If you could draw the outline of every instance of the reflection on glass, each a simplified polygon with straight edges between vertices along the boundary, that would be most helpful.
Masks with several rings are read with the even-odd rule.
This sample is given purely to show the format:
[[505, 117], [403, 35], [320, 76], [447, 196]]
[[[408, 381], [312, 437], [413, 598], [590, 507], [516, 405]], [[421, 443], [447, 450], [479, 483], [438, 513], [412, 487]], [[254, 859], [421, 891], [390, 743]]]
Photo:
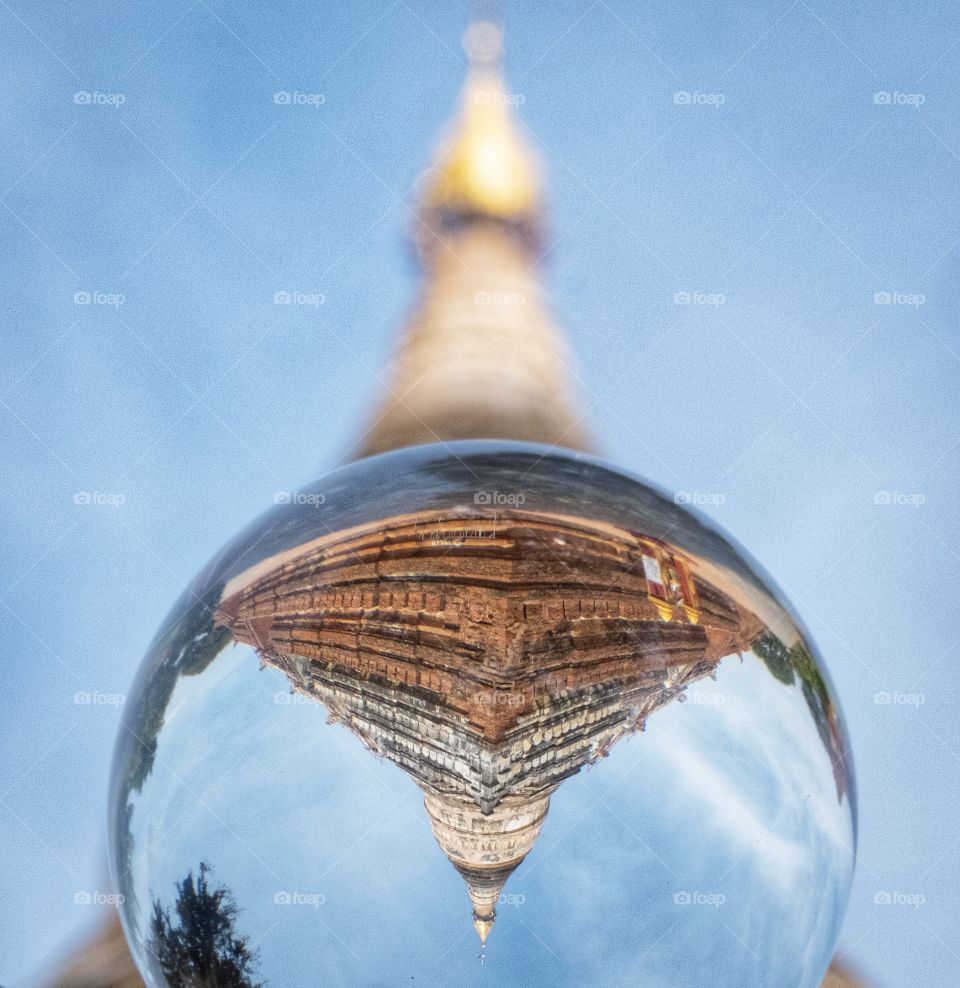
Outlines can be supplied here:
[[[828, 962], [846, 899], [853, 861], [852, 781], [844, 729], [824, 673], [789, 613], [731, 545], [699, 520], [637, 481], [590, 458], [536, 447], [473, 442], [401, 451], [342, 468], [268, 513], [214, 560], [174, 612], [145, 662], [115, 765], [112, 851], [131, 943], [157, 985], [254, 984], [251, 980], [205, 981], [198, 968], [162, 962], [162, 944], [180, 942], [190, 914], [185, 899], [222, 909], [226, 941], [243, 949], [236, 976], [286, 984], [335, 983], [584, 983], [719, 984], [817, 984]], [[469, 914], [486, 954], [481, 968], [463, 935]], [[211, 890], [206, 863], [212, 861], [231, 889]], [[239, 906], [247, 935], [232, 932]]]
[[165, 979], [172, 984], [187, 984], [217, 988], [262, 988], [261, 982], [253, 980], [257, 963], [257, 953], [249, 948], [249, 937], [236, 934], [237, 909], [230, 891], [223, 887], [210, 887], [210, 865], [201, 862], [196, 879], [192, 871], [177, 886], [177, 896], [172, 917], [171, 909], [154, 900], [148, 951]]

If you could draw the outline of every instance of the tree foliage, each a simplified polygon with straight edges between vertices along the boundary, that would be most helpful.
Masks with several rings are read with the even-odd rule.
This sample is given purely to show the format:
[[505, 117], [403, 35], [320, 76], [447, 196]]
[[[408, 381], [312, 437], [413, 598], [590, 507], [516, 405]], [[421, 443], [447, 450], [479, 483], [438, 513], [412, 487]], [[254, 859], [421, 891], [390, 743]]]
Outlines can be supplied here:
[[791, 654], [782, 641], [767, 628], [760, 637], [753, 643], [752, 650], [765, 664], [772, 675], [783, 683], [789, 685], [795, 682], [794, 670], [791, 660]]
[[201, 862], [196, 878], [191, 870], [177, 886], [177, 898], [173, 910], [163, 907], [158, 899], [154, 899], [150, 930], [149, 950], [159, 970], [171, 988], [263, 988], [262, 982], [255, 980], [258, 955], [249, 945], [249, 938], [238, 934], [235, 928], [238, 911], [231, 892], [223, 886], [214, 887], [210, 880], [211, 866]]

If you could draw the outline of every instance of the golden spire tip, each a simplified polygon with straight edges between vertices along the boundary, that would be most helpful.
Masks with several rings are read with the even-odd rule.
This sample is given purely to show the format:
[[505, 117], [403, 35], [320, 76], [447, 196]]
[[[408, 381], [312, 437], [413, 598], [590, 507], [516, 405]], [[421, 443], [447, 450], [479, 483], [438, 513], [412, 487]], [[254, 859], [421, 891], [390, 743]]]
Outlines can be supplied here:
[[485, 947], [486, 940], [495, 923], [495, 915], [492, 914], [486, 917], [481, 917], [474, 913], [474, 920], [473, 925], [479, 936], [481, 941], [481, 945]]
[[499, 25], [489, 20], [477, 20], [469, 25], [464, 37], [464, 49], [469, 60], [469, 67], [461, 98], [459, 111], [422, 188], [421, 217], [429, 227], [438, 229], [451, 219], [489, 218], [519, 224], [535, 239], [538, 230], [541, 204], [539, 163], [514, 117], [514, 108], [524, 101], [523, 95], [506, 93], [502, 74], [503, 34]]

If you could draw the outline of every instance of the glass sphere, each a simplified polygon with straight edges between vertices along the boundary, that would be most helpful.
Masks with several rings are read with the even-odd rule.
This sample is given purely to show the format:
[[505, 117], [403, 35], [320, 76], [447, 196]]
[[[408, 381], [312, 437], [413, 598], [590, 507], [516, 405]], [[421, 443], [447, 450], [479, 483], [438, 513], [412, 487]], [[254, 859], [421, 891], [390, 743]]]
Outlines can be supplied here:
[[593, 457], [532, 445], [468, 442], [411, 448], [352, 463], [295, 492], [279, 494], [273, 507], [215, 557], [178, 602], [150, 648], [127, 706], [116, 753], [111, 795], [111, 862], [129, 943], [150, 986], [481, 985], [815, 986], [827, 968], [845, 907], [854, 865], [855, 819], [852, 770], [842, 718], [824, 667], [783, 600], [739, 549], [689, 508]]

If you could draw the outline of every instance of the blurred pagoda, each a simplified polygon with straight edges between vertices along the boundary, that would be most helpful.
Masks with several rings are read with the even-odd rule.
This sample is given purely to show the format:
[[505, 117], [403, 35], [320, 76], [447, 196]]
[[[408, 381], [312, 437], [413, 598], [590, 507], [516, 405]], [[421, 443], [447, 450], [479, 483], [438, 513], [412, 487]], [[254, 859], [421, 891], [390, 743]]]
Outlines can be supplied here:
[[513, 115], [501, 69], [502, 33], [494, 23], [476, 22], [469, 27], [464, 43], [470, 62], [459, 112], [432, 166], [422, 175], [414, 238], [425, 274], [420, 300], [401, 335], [388, 374], [388, 390], [359, 444], [361, 456], [422, 443], [477, 438], [523, 440], [584, 450], [589, 445], [582, 423], [585, 416], [570, 385], [570, 356], [564, 337], [550, 317], [543, 289], [536, 275], [544, 232], [540, 168]]

